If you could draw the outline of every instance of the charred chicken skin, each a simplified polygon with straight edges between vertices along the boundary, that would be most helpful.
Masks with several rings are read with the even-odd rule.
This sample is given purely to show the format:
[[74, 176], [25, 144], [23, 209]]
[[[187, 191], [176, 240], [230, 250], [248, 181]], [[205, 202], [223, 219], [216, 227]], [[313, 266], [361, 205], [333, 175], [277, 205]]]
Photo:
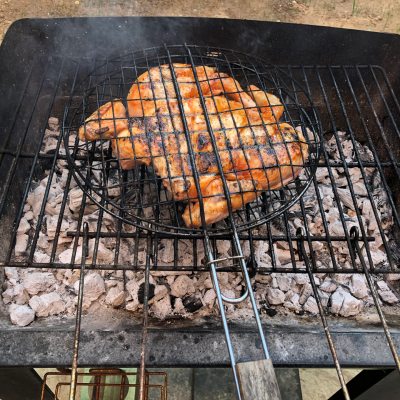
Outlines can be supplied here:
[[[123, 169], [129, 170], [143, 164], [153, 166], [155, 171], [171, 194], [174, 200], [182, 200], [188, 203], [183, 215], [184, 222], [189, 227], [201, 227], [201, 209], [191, 165], [188, 146], [192, 147], [198, 173], [206, 224], [211, 224], [228, 217], [228, 204], [225, 196], [221, 177], [203, 109], [191, 67], [183, 64], [173, 64], [177, 79], [190, 138], [188, 145], [169, 66], [154, 68], [140, 76], [130, 89], [128, 97], [128, 113], [131, 122], [109, 134], [112, 139], [112, 148]], [[286, 123], [278, 123], [284, 109], [278, 98], [253, 86], [244, 91], [235, 80], [208, 67], [197, 67], [196, 71], [205, 103], [207, 113], [230, 194], [230, 200], [234, 211], [253, 201], [265, 190], [277, 189], [287, 184], [298, 176], [308, 155], [308, 147], [302, 134]]]

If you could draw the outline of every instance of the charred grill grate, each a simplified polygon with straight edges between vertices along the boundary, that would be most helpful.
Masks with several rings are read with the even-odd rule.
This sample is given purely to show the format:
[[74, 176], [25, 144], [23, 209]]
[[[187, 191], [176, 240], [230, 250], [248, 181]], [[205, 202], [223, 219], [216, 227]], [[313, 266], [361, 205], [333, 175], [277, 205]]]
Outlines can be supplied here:
[[[303, 200], [293, 209], [285, 212], [275, 221], [266, 222], [258, 230], [242, 229], [239, 233], [239, 239], [248, 243], [250, 268], [261, 271], [303, 271], [298, 266], [297, 242], [302, 239], [293, 229], [292, 221], [299, 217], [304, 224], [306, 242], [312, 250], [314, 243], [323, 244], [326, 256], [323, 262], [326, 272], [354, 272], [362, 269], [353, 249], [346, 214], [350, 208], [342, 203], [333, 169], [341, 167], [348, 189], [350, 206], [353, 203], [353, 219], [357, 221], [368, 269], [377, 272], [395, 271], [398, 258], [396, 239], [400, 221], [396, 207], [398, 195], [399, 169], [398, 141], [399, 105], [384, 71], [378, 66], [286, 67], [272, 68], [271, 74], [293, 78], [293, 82], [300, 82], [320, 113], [325, 133], [324, 138], [332, 137], [331, 141], [338, 149], [336, 160], [329, 157], [330, 150], [325, 141], [321, 150], [322, 158], [317, 166], [327, 169], [327, 178], [332, 188], [332, 196], [340, 213], [339, 218], [343, 233], [339, 236], [331, 233], [323, 211], [325, 206], [315, 176]], [[40, 61], [31, 72], [11, 126], [4, 138], [0, 152], [0, 162], [5, 173], [1, 175], [0, 217], [4, 224], [14, 228], [2, 233], [1, 255], [4, 265], [63, 268], [79, 268], [78, 240], [74, 241], [70, 260], [61, 263], [58, 258], [58, 248], [63, 236], [78, 237], [91, 204], [84, 192], [72, 215], [77, 223], [66, 232], [62, 232], [62, 221], [70, 204], [70, 190], [74, 184], [72, 171], [65, 175], [65, 186], [59, 195], [54, 237], [47, 252], [50, 257], [45, 263], [36, 258], [39, 236], [46, 226], [46, 208], [51, 197], [51, 179], [59, 179], [63, 168], [68, 168], [62, 137], [55, 137], [52, 146], [42, 145], [48, 134], [47, 123], [49, 116], [61, 117], [70, 95], [89, 72], [107, 64], [104, 60], [91, 61], [52, 58]], [[168, 270], [208, 270], [202, 261], [201, 231], [190, 234], [182, 237], [171, 238], [167, 232], [148, 232], [148, 226], [139, 221], [134, 229], [122, 219], [106, 230], [107, 214], [100, 208], [97, 221], [91, 221], [89, 237], [94, 239], [93, 258], [87, 269], [135, 269], [144, 267], [144, 254], [150, 254], [151, 269]], [[50, 176], [43, 196], [39, 198], [34, 234], [30, 236], [26, 251], [15, 256], [14, 247], [25, 203], [39, 180], [45, 176], [45, 170]], [[365, 183], [373, 214], [377, 219], [378, 238], [365, 230], [352, 181], [352, 171], [357, 169]], [[106, 238], [115, 242], [114, 261], [106, 263], [97, 260], [99, 238]], [[254, 255], [255, 244], [262, 241], [269, 244], [270, 266], [258, 265]], [[384, 264], [374, 264], [369, 245], [379, 238], [389, 261]], [[350, 254], [350, 265], [343, 269], [333, 250], [339, 241]], [[290, 253], [290, 263], [282, 266], [277, 262], [276, 243], [283, 243]], [[308, 216], [321, 214], [321, 232], [311, 236]], [[347, 133], [347, 140], [353, 147], [353, 159], [347, 159], [343, 152], [340, 128]], [[174, 250], [173, 263], [165, 263], [160, 256], [160, 241]], [[125, 242], [134, 248], [129, 263], [122, 258], [120, 250]], [[221, 240], [230, 240], [229, 230], [213, 237], [215, 258], [218, 252], [217, 247]], [[179, 259], [179, 251], [186, 247], [194, 254], [190, 263]], [[360, 153], [355, 141], [369, 147], [373, 157]], [[383, 211], [376, 195], [378, 189], [385, 197], [387, 206]], [[310, 258], [312, 270], [318, 271], [317, 259], [311, 250]], [[290, 89], [295, 101], [301, 103], [298, 91], [294, 83]], [[142, 167], [136, 171], [144, 180], [149, 173], [149, 168]], [[104, 87], [96, 85], [96, 90], [105, 96], [109, 83], [104, 80]], [[381, 215], [385, 214], [394, 223], [390, 228]], [[377, 188], [370, 174], [380, 178]], [[145, 216], [145, 209], [139, 205], [138, 213]], [[100, 77], [90, 75], [87, 79], [91, 82]], [[69, 132], [73, 128], [69, 125], [62, 127]], [[80, 161], [86, 162], [85, 154]]]

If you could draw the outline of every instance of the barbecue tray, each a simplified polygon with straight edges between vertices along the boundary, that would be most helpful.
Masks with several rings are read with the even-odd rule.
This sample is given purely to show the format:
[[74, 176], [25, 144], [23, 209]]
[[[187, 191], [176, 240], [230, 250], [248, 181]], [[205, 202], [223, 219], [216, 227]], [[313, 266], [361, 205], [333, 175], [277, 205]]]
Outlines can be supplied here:
[[[104, 53], [111, 54], [118, 48], [124, 54], [143, 48], [149, 48], [164, 41], [169, 45], [183, 42], [222, 47], [247, 52], [278, 66], [299, 81], [310, 94], [320, 113], [322, 126], [340, 142], [337, 132], [340, 128], [349, 132], [353, 138], [367, 144], [375, 156], [373, 162], [364, 162], [360, 157], [347, 168], [377, 168], [385, 182], [384, 190], [391, 198], [397, 236], [399, 221], [396, 209], [399, 201], [398, 188], [399, 145], [398, 140], [399, 106], [396, 97], [400, 80], [398, 71], [400, 43], [399, 36], [328, 28], [250, 21], [201, 19], [147, 18], [102, 18], [93, 23], [94, 19], [30, 20], [17, 21], [9, 30], [0, 50], [0, 84], [4, 95], [0, 100], [0, 116], [4, 124], [2, 148], [2, 186], [0, 214], [3, 226], [18, 225], [25, 196], [32, 178], [64, 158], [38, 152], [49, 116], [57, 115], [60, 119], [70, 95], [71, 87], [103, 60]], [[5, 315], [2, 324], [0, 347], [5, 365], [70, 365], [73, 326], [68, 321], [56, 327], [44, 321], [23, 330], [10, 326]], [[149, 365], [172, 365], [200, 363], [211, 365], [228, 365], [221, 334], [210, 328], [188, 328], [178, 324], [173, 332], [164, 329], [149, 331]], [[278, 365], [333, 366], [324, 337], [326, 332], [304, 317], [291, 319], [304, 324], [301, 329], [287, 326], [285, 320], [281, 318], [268, 327], [272, 357]], [[117, 328], [107, 332], [92, 319], [84, 317], [80, 365], [110, 364], [131, 365], [139, 359], [140, 342], [132, 322], [128, 323], [123, 314], [118, 312], [120, 323]], [[384, 335], [374, 322], [356, 321], [337, 322], [330, 316], [329, 322], [338, 352], [334, 361], [349, 366], [394, 366]], [[358, 259], [357, 239], [366, 246], [370, 239], [365, 232], [345, 232], [345, 237], [311, 237], [308, 232], [285, 236], [240, 234], [239, 239], [251, 241], [264, 240], [288, 242], [293, 256], [292, 242], [306, 242], [311, 249], [313, 241], [346, 242], [352, 258], [351, 269], [339, 271], [334, 263], [326, 272], [375, 272], [387, 273], [396, 271], [396, 258], [388, 243], [384, 243], [389, 260], [388, 267], [375, 266], [369, 257], [367, 265], [359, 266]], [[70, 264], [60, 265], [52, 259], [50, 265], [33, 262], [34, 242], [31, 253], [24, 262], [12, 260], [13, 241], [17, 233], [12, 228], [1, 231], [1, 253], [3, 264], [39, 268], [81, 268], [72, 259]], [[245, 361], [256, 356], [253, 347], [246, 344], [257, 342], [256, 335], [238, 324], [232, 333], [235, 342], [239, 344], [238, 360]], [[394, 346], [398, 346], [397, 316], [388, 317]], [[132, 268], [119, 263], [117, 256], [114, 265], [87, 265], [89, 269]], [[173, 264], [173, 269], [202, 270], [206, 268], [195, 261], [195, 266]], [[320, 167], [345, 167], [342, 153], [338, 163], [320, 163]], [[158, 261], [156, 252], [151, 269], [172, 269]], [[174, 352], [174, 340], [179, 338], [183, 351], [178, 357]], [[313, 272], [318, 272], [318, 266], [312, 252], [308, 261]], [[60, 330], [67, 329], [65, 346], [59, 342]], [[109, 354], [109, 340], [122, 344]], [[268, 271], [278, 271], [272, 246], [272, 264]], [[193, 235], [193, 245], [201, 239], [201, 235]], [[141, 238], [150, 237], [142, 231], [136, 235]], [[90, 232], [90, 238], [102, 233]], [[258, 271], [252, 259], [251, 269]], [[156, 240], [163, 237], [161, 233], [156, 233]], [[129, 234], [120, 233], [117, 240]], [[10, 63], [17, 59], [21, 61], [15, 65]], [[289, 272], [304, 272], [293, 268]], [[132, 346], [130, 351], [126, 346], [128, 341]], [[133, 268], [144, 268], [136, 263]]]

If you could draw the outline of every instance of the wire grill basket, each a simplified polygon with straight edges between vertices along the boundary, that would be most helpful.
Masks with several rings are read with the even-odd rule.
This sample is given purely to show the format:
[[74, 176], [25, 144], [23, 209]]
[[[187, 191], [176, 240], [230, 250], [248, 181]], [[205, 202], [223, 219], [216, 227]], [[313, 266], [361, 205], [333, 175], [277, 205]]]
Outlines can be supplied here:
[[[68, 160], [76, 181], [94, 203], [119, 219], [138, 228], [183, 235], [202, 231], [201, 224], [193, 222], [199, 203], [203, 203], [198, 214], [210, 213], [212, 207], [231, 211], [238, 232], [252, 228], [271, 220], [291, 207], [308, 188], [315, 173], [320, 153], [320, 125], [316, 109], [305, 90], [284, 71], [255, 57], [236, 51], [186, 45], [158, 47], [130, 53], [106, 62], [99, 68], [89, 73], [72, 94], [64, 115], [63, 132]], [[209, 236], [231, 232], [231, 222], [219, 221], [208, 228]], [[95, 117], [97, 140], [89, 141], [92, 132], [88, 119], [95, 111], [102, 117]], [[138, 84], [136, 97], [131, 95], [132, 87], [141, 75], [148, 73]], [[123, 134], [114, 141], [112, 131], [120, 132], [125, 123]], [[189, 91], [197, 91], [197, 97], [190, 97]], [[101, 116], [107, 106], [110, 110], [107, 116]], [[264, 103], [257, 101], [259, 95], [263, 96]], [[212, 182], [206, 190], [204, 182]], [[223, 168], [224, 174], [219, 173], [218, 166]], [[77, 133], [81, 126], [81, 139]], [[226, 202], [227, 193], [231, 200]]]

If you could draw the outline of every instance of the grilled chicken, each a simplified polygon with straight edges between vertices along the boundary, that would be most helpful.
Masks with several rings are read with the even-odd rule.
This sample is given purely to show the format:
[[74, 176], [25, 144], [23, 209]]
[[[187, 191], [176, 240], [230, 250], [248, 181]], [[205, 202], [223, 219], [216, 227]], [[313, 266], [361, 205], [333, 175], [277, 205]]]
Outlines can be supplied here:
[[100, 139], [107, 139], [115, 137], [115, 133], [127, 127], [128, 121], [126, 117], [126, 110], [121, 101], [115, 100], [113, 102], [109, 102], [102, 106], [88, 118], [79, 130], [79, 137], [81, 141], [88, 141]]
[[[278, 98], [259, 89], [255, 86], [250, 86], [245, 93], [235, 80], [208, 67], [196, 67], [208, 118], [230, 194], [230, 200], [234, 211], [253, 201], [265, 190], [277, 189], [287, 184], [298, 176], [308, 155], [308, 147], [302, 134], [288, 124], [278, 122], [284, 110]], [[128, 96], [128, 112], [130, 119], [129, 127], [122, 116], [120, 127], [101, 134], [108, 134], [112, 138], [112, 148], [123, 169], [132, 169], [142, 164], [153, 165], [155, 171], [174, 199], [188, 202], [183, 218], [187, 227], [201, 227], [201, 210], [191, 164], [188, 144], [169, 67], [154, 68], [140, 76], [131, 89]], [[228, 205], [224, 192], [216, 155], [213, 148], [206, 118], [191, 68], [182, 64], [174, 64], [192, 150], [198, 173], [206, 224], [214, 223], [228, 216]], [[99, 135], [94, 127], [93, 139]]]
[[[132, 86], [127, 96], [129, 117], [156, 116], [156, 109], [163, 108], [164, 112], [168, 112], [168, 107], [178, 103], [170, 99], [176, 99], [176, 93], [169, 65], [162, 65], [162, 66], [150, 69], [149, 71], [141, 75]], [[244, 92], [237, 81], [225, 74], [215, 72], [215, 68], [205, 66], [196, 67], [196, 73], [203, 96], [207, 96], [224, 94], [229, 98], [244, 104], [247, 107], [254, 107], [255, 105], [250, 96]], [[174, 64], [174, 70], [179, 89], [180, 94], [183, 99], [198, 98], [199, 94], [193, 71], [190, 65], [182, 64]]]

